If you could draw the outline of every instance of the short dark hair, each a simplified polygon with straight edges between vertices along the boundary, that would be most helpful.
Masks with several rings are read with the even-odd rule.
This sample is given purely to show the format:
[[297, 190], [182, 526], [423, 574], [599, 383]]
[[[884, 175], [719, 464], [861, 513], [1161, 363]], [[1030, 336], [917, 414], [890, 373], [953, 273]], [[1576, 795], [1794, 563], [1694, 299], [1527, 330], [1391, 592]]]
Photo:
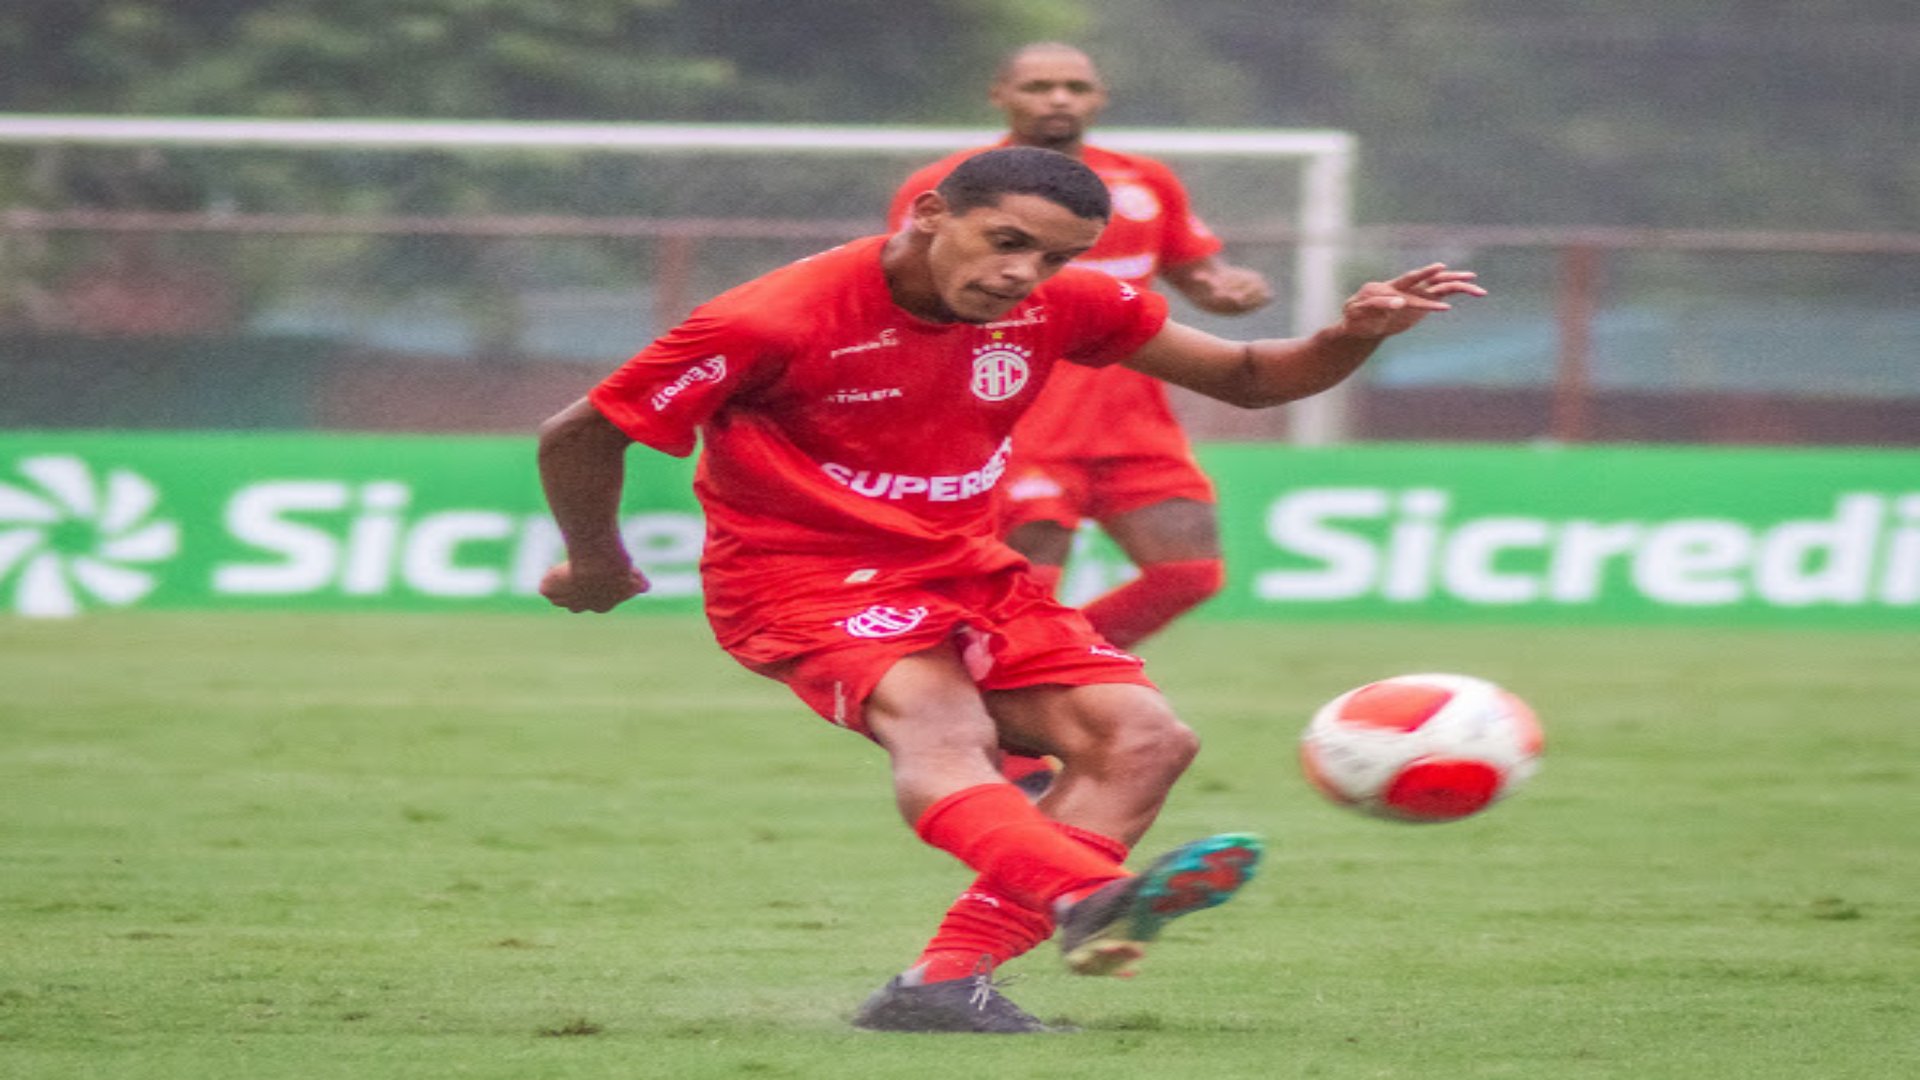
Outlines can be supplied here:
[[1019, 46], [1004, 54], [995, 71], [993, 82], [1002, 83], [1009, 79], [1019, 63], [1029, 57], [1044, 54], [1066, 54], [1086, 60], [1089, 66], [1093, 66], [1092, 58], [1077, 46], [1058, 41], [1040, 41]]
[[962, 214], [979, 207], [996, 205], [1003, 196], [1015, 194], [1033, 195], [1048, 199], [1082, 218], [1107, 221], [1112, 213], [1108, 188], [1092, 170], [1075, 158], [1052, 150], [1030, 147], [1006, 147], [981, 152], [961, 162], [936, 188], [953, 213]]

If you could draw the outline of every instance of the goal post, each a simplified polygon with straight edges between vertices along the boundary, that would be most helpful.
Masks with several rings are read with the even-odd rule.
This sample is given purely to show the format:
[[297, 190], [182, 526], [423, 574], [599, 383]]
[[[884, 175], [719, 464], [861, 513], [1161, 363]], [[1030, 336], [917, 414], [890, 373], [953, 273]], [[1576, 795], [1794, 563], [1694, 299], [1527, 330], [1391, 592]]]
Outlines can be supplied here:
[[[0, 115], [0, 148], [47, 146], [222, 149], [232, 151], [436, 152], [451, 153], [556, 152], [630, 156], [721, 155], [733, 161], [881, 157], [904, 168], [960, 148], [993, 142], [1003, 134], [1000, 129], [837, 125], [681, 124], [341, 119], [325, 120], [54, 115]], [[1230, 174], [1218, 183], [1257, 204], [1267, 191], [1281, 195], [1285, 206], [1264, 205], [1258, 225], [1263, 233], [1291, 238], [1287, 315], [1295, 333], [1335, 320], [1346, 292], [1340, 279], [1351, 226], [1351, 186], [1356, 140], [1349, 132], [1321, 129], [1185, 129], [1102, 127], [1097, 140], [1104, 146], [1166, 158], [1185, 174], [1187, 164], [1226, 163]], [[1342, 442], [1349, 434], [1345, 394], [1337, 389], [1290, 406], [1288, 438], [1309, 445]], [[857, 211], [879, 224], [885, 202]], [[1216, 222], [1217, 230], [1232, 243], [1237, 224]], [[1196, 204], [1212, 220], [1213, 205], [1196, 192]]]

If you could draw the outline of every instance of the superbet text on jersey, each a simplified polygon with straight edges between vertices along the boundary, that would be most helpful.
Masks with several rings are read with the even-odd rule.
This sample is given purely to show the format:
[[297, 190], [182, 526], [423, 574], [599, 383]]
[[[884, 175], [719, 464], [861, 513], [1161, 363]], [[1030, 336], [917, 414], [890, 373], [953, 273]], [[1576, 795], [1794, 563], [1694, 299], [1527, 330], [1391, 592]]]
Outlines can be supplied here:
[[632, 439], [681, 457], [705, 441], [694, 487], [709, 520], [704, 566], [710, 614], [721, 616], [759, 591], [781, 589], [794, 573], [906, 569], [923, 578], [992, 571], [1019, 561], [996, 537], [991, 493], [1006, 469], [1014, 426], [1059, 360], [1108, 364], [1142, 346], [1166, 321], [1165, 301], [1100, 273], [1069, 267], [1044, 283], [1002, 319], [988, 324], [935, 323], [912, 316], [894, 303], [880, 263], [885, 237], [869, 237], [790, 265], [712, 299], [591, 391], [593, 405]]

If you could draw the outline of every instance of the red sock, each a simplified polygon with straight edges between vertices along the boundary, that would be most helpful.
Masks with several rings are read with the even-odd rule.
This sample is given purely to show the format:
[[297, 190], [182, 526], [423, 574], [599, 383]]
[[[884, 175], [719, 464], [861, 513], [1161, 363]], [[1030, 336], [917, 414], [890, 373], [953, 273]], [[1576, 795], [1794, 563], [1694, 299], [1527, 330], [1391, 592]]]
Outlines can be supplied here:
[[1001, 767], [1002, 776], [1010, 782], [1016, 782], [1030, 774], [1053, 771], [1056, 767], [1055, 763], [1047, 757], [1036, 757], [1009, 753], [1004, 756]]
[[1127, 649], [1166, 626], [1170, 621], [1216, 594], [1225, 583], [1225, 566], [1221, 559], [1200, 559], [1183, 561], [1152, 563], [1140, 567], [1140, 576], [1087, 604], [1082, 610], [1097, 631], [1116, 647]]
[[[1052, 935], [1055, 925], [1050, 911], [1030, 908], [997, 893], [981, 878], [962, 893], [944, 917], [936, 933], [915, 963], [925, 983], [972, 976], [983, 955], [996, 967], [1034, 948]], [[1126, 858], [1127, 846], [1114, 839], [1058, 822], [1051, 823], [1058, 832], [1117, 862]]]
[[1055, 925], [1049, 913], [1024, 906], [995, 892], [978, 878], [947, 910], [936, 932], [915, 963], [924, 982], [936, 982], [965, 977], [974, 972], [983, 954], [995, 967], [1033, 948], [1052, 934]]
[[916, 821], [916, 832], [926, 842], [954, 855], [981, 875], [981, 882], [992, 892], [1038, 911], [1049, 911], [1053, 900], [1127, 875], [1118, 860], [1065, 834], [1010, 783], [987, 783], [963, 789], [936, 802]]

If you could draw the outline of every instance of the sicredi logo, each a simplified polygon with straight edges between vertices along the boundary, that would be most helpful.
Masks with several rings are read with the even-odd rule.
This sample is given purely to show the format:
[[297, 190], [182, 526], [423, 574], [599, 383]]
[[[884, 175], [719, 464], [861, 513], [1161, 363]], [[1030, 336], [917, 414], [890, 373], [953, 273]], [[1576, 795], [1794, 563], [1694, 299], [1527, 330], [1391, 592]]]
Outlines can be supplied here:
[[[310, 598], [355, 598], [377, 606], [535, 596], [542, 573], [565, 557], [564, 543], [548, 513], [491, 506], [430, 507], [431, 483], [416, 501], [416, 485], [398, 480], [287, 479], [254, 481], [185, 499], [189, 510], [162, 499], [162, 481], [125, 468], [97, 466], [74, 454], [41, 454], [0, 461], [0, 611], [35, 617], [60, 617], [163, 600], [170, 607], [300, 604]], [[696, 566], [704, 540], [704, 522], [698, 513], [664, 511], [623, 516], [622, 535], [658, 598], [696, 596], [700, 590]]]
[[80, 458], [70, 455], [41, 455], [18, 460], [12, 478], [0, 482], [0, 585], [6, 605], [21, 616], [62, 617], [78, 614], [86, 606], [124, 607], [145, 598], [158, 584], [157, 567], [179, 553], [179, 524], [153, 517], [160, 497], [151, 481], [127, 469], [112, 469], [100, 477]]
[[[357, 483], [319, 479], [258, 482], [239, 489], [227, 502], [223, 522], [227, 540], [239, 550], [213, 566], [211, 584], [215, 595], [237, 597], [292, 597], [324, 594], [375, 598], [403, 594], [451, 600], [535, 594], [543, 572], [566, 557], [564, 543], [550, 515], [478, 507], [416, 511], [412, 485], [384, 479]], [[700, 588], [694, 568], [705, 536], [700, 516], [681, 513], [634, 514], [622, 520], [623, 538], [653, 585], [649, 596], [695, 595]]]
[[1267, 539], [1303, 565], [1257, 573], [1253, 590], [1263, 601], [1334, 602], [1369, 599], [1408, 604], [1444, 598], [1484, 606], [1595, 604], [1615, 589], [1667, 607], [1713, 607], [1755, 602], [1778, 607], [1885, 605], [1891, 607], [1920, 605], [1920, 493], [1839, 492], [1825, 515], [1753, 524], [1714, 516], [1660, 520], [1558, 520], [1515, 514], [1472, 517], [1454, 514], [1450, 492], [1431, 488], [1328, 487], [1297, 490], [1270, 503], [1264, 520]]

